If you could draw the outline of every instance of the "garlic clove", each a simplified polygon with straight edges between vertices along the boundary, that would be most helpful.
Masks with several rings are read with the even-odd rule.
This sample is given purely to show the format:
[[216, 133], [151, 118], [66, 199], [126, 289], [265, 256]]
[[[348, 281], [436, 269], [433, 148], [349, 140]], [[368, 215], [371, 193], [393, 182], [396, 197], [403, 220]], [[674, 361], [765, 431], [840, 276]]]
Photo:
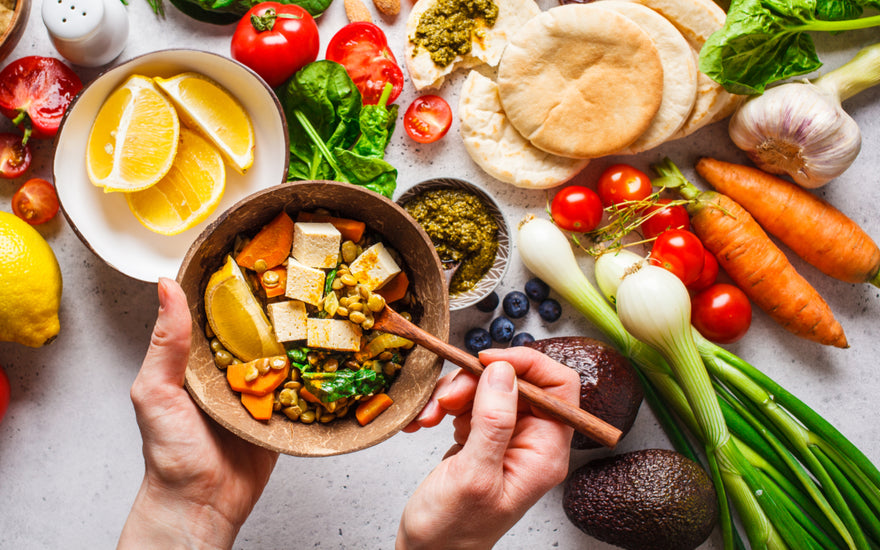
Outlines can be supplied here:
[[764, 94], [750, 98], [744, 102], [732, 117], [729, 126], [730, 137], [739, 148], [745, 151], [759, 168], [775, 174], [788, 174], [796, 183], [806, 188], [820, 187], [841, 174], [850, 166], [860, 152], [861, 136], [857, 123], [843, 110], [837, 97], [808, 82], [793, 82], [770, 88]]

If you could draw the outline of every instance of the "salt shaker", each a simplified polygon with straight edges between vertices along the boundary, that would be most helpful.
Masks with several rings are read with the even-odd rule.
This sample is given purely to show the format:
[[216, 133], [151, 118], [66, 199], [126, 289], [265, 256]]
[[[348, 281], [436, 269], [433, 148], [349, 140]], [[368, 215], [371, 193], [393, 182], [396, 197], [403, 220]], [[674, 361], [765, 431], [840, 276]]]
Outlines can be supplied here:
[[96, 67], [107, 64], [118, 56], [125, 46], [128, 37], [129, 27], [128, 15], [124, 6], [120, 0], [42, 0], [42, 18], [55, 47], [61, 55], [75, 65], [90, 67]]

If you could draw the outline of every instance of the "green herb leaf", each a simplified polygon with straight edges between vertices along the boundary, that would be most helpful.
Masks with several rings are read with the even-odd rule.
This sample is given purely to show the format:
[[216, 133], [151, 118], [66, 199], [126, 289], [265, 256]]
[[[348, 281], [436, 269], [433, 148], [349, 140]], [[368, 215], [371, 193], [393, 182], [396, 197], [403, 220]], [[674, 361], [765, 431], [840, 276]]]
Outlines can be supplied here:
[[352, 370], [341, 370], [334, 372], [314, 372], [302, 373], [305, 387], [311, 393], [326, 403], [355, 395], [367, 395], [381, 390], [387, 383], [387, 378], [382, 374], [370, 369], [361, 369], [356, 371]]

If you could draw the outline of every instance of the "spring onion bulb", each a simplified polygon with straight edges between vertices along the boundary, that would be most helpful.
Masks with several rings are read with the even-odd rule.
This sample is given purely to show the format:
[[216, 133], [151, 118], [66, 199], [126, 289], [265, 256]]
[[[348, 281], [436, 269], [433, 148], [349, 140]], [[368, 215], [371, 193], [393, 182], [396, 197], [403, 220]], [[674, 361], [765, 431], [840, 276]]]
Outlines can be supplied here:
[[776, 174], [788, 174], [798, 184], [806, 188], [820, 187], [841, 174], [852, 164], [860, 152], [861, 134], [857, 123], [841, 106], [842, 101], [880, 82], [880, 43], [865, 48], [846, 64], [812, 81], [791, 82], [768, 89], [761, 95], [751, 97], [742, 104], [730, 119], [729, 136], [739, 148], [745, 151], [756, 165], [765, 171]]
[[624, 277], [636, 269], [644, 263], [645, 259], [637, 254], [626, 249], [619, 249], [602, 253], [596, 260], [594, 271], [597, 285], [604, 296], [612, 304], [616, 304], [616, 296], [617, 290]]

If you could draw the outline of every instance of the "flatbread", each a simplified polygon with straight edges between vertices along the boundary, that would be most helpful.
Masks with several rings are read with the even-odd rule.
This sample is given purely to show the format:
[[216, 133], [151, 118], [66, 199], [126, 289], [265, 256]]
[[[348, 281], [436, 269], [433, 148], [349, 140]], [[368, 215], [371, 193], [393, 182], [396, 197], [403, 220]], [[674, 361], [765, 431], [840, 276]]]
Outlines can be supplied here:
[[443, 83], [446, 76], [459, 69], [470, 68], [485, 64], [493, 67], [497, 66], [506, 45], [512, 36], [528, 21], [542, 11], [534, 0], [494, 0], [498, 8], [498, 15], [493, 26], [480, 29], [480, 36], [472, 42], [472, 49], [469, 54], [457, 56], [449, 65], [442, 67], [435, 64], [427, 50], [417, 47], [409, 38], [414, 36], [422, 14], [435, 5], [438, 0], [418, 0], [411, 10], [406, 23], [405, 63], [414, 87], [418, 90], [429, 88], [439, 88]]
[[566, 182], [583, 170], [590, 160], [568, 158], [550, 154], [535, 147], [517, 132], [507, 119], [500, 102], [497, 83], [475, 71], [471, 71], [461, 86], [458, 114], [461, 135], [465, 148], [475, 163], [492, 177], [521, 188], [540, 189], [554, 187]]
[[0, 36], [4, 35], [10, 26], [13, 18], [15, 5], [15, 0], [0, 0]]
[[632, 144], [618, 153], [623, 154], [634, 154], [654, 148], [667, 140], [683, 126], [694, 106], [697, 92], [697, 69], [692, 49], [682, 34], [663, 16], [651, 9], [638, 3], [618, 0], [606, 0], [594, 5], [613, 10], [632, 20], [650, 35], [658, 51], [663, 69], [663, 95], [660, 107], [647, 130]]
[[645, 132], [659, 109], [663, 93], [663, 70], [658, 51], [649, 35], [630, 19], [613, 11], [590, 4], [569, 4], [552, 8], [531, 19], [511, 40], [501, 58], [497, 79], [501, 103], [513, 126], [536, 147], [553, 154], [575, 158], [595, 158], [616, 152], [630, 145]]
[[[700, 50], [710, 35], [722, 27], [725, 23], [726, 13], [714, 0], [633, 0], [656, 11], [668, 19], [681, 33], [691, 45], [695, 59], [698, 60]], [[730, 115], [743, 100], [743, 96], [731, 94], [703, 73], [698, 72], [697, 96], [694, 107], [688, 119], [679, 131], [669, 139], [677, 139], [687, 136], [707, 125], [723, 119]]]

